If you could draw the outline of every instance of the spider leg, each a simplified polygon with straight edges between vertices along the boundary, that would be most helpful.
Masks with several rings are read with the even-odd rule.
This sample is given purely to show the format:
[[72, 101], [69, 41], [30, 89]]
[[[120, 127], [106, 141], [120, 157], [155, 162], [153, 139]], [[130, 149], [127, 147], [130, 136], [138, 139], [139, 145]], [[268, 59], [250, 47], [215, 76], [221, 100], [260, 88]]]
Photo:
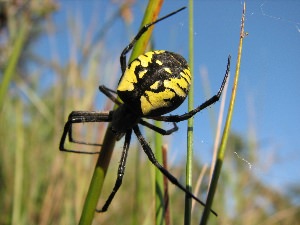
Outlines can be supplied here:
[[67, 149], [64, 146], [66, 138], [68, 135], [69, 142], [80, 144], [90, 145], [95, 146], [101, 146], [101, 144], [92, 143], [79, 141], [73, 139], [72, 134], [72, 124], [76, 123], [97, 122], [110, 122], [112, 119], [112, 112], [114, 111], [106, 112], [82, 111], [74, 111], [72, 112], [71, 112], [66, 123], [64, 127], [64, 130], [61, 138], [59, 147], [60, 151], [76, 153], [89, 154], [97, 154], [100, 152], [88, 152], [75, 150]]
[[[178, 180], [161, 165], [159, 163], [156, 159], [155, 156], [150, 147], [142, 135], [137, 125], [136, 124], [133, 128], [134, 131], [144, 151], [148, 157], [151, 162], [160, 170], [163, 175], [167, 177], [168, 180], [183, 191], [192, 198], [202, 205], [205, 206], [205, 203], [203, 202], [193, 194], [189, 191], [181, 184], [180, 184]], [[211, 208], [211, 212], [217, 216], [217, 213], [213, 210]]]
[[111, 89], [110, 89], [103, 85], [101, 85], [100, 87], [99, 85], [99, 90], [110, 99], [115, 103], [118, 105], [124, 104], [121, 101], [111, 94], [112, 93], [117, 94], [117, 92]]
[[227, 67], [224, 78], [222, 82], [221, 86], [217, 94], [212, 97], [206, 101], [196, 108], [192, 110], [187, 113], [180, 115], [161, 116], [153, 117], [149, 117], [149, 118], [160, 121], [173, 122], [178, 122], [189, 119], [190, 118], [200, 111], [204, 109], [213, 104], [219, 100], [225, 85], [229, 74], [230, 68], [230, 63], [231, 57], [229, 54], [228, 60]]
[[150, 129], [163, 135], [169, 135], [177, 131], [178, 131], [178, 127], [176, 123], [174, 121], [173, 124], [173, 128], [169, 129], [170, 130], [165, 130], [152, 124], [147, 122], [147, 121], [141, 119], [138, 123], [149, 128]]
[[125, 170], [126, 161], [128, 153], [132, 131], [132, 129], [131, 129], [126, 132], [124, 146], [123, 144], [123, 149], [119, 166], [117, 178], [113, 189], [111, 193], [102, 208], [103, 209], [96, 209], [96, 212], [103, 212], [107, 211], [108, 208], [112, 201], [114, 197], [121, 185]]
[[124, 73], [126, 69], [126, 55], [133, 47], [136, 42], [148, 29], [148, 28], [157, 23], [173, 15], [186, 8], [187, 7], [183, 7], [155, 21], [145, 25], [142, 27], [134, 38], [129, 45], [126, 46], [122, 52], [120, 57], [120, 61], [122, 73], [122, 75], [119, 82], [120, 82]]

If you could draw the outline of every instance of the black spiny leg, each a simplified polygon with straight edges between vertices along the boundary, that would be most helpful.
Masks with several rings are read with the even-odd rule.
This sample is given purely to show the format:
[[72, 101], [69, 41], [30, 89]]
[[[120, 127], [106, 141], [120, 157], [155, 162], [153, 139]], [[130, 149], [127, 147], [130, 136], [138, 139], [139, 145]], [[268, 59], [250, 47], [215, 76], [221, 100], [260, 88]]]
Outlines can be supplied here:
[[213, 104], [219, 100], [225, 85], [229, 74], [230, 68], [230, 63], [231, 57], [229, 54], [226, 72], [220, 88], [217, 94], [212, 97], [206, 101], [196, 108], [192, 110], [187, 113], [181, 115], [177, 115], [163, 116], [151, 117], [151, 119], [168, 122], [178, 122], [186, 120], [190, 118], [200, 111], [204, 109]]
[[[179, 182], [175, 177], [171, 174], [161, 165], [159, 163], [156, 159], [155, 156], [150, 147], [146, 141], [143, 137], [137, 125], [133, 127], [133, 129], [144, 151], [148, 157], [151, 162], [166, 176], [168, 180], [183, 191], [192, 198], [194, 199], [202, 205], [205, 206], [205, 203], [204, 203], [198, 198], [190, 192], [182, 185]], [[213, 210], [211, 208], [211, 212], [215, 215], [217, 216], [217, 213]]]
[[136, 42], [148, 29], [148, 28], [157, 23], [173, 15], [186, 8], [187, 7], [183, 7], [179, 9], [178, 10], [171, 13], [151, 23], [147, 24], [142, 27], [138, 33], [134, 38], [129, 45], [125, 47], [125, 48], [122, 52], [120, 57], [120, 61], [122, 73], [122, 75], [119, 82], [119, 84], [125, 71], [127, 66], [126, 63], [126, 55], [133, 47]]
[[121, 186], [123, 177], [125, 170], [126, 161], [128, 153], [132, 131], [132, 129], [131, 129], [126, 132], [124, 146], [123, 144], [123, 149], [121, 158], [118, 170], [118, 173], [116, 181], [113, 189], [111, 193], [103, 206], [101, 210], [96, 209], [96, 212], [103, 212], [107, 211], [108, 208], [115, 195], [120, 187]]
[[72, 124], [77, 123], [98, 122], [110, 122], [112, 119], [112, 111], [110, 112], [104, 113], [84, 111], [75, 111], [71, 112], [65, 125], [64, 128], [59, 147], [60, 151], [85, 154], [97, 154], [100, 152], [90, 152], [82, 151], [67, 149], [64, 146], [67, 135], [69, 139], [69, 142], [80, 144], [96, 146], [101, 146], [101, 144], [85, 142], [81, 141], [74, 140], [72, 136]]
[[[63, 134], [61, 139], [59, 149], [60, 147], [60, 152], [61, 151], [84, 154], [97, 154], [100, 152], [91, 152], [75, 150], [67, 149], [64, 146], [66, 138], [68, 135], [69, 142], [79, 144], [94, 146], [102, 146], [102, 144], [86, 142], [82, 141], [75, 140], [73, 137], [72, 126], [73, 123], [77, 123], [98, 122], [111, 122], [112, 118], [112, 112], [108, 113], [102, 112], [78, 111], [74, 111], [72, 112], [71, 112], [65, 125]], [[103, 85], [102, 84], [99, 88], [100, 91], [115, 103], [119, 105], [123, 104], [115, 97], [111, 93], [117, 94], [116, 93], [115, 91], [110, 89]]]
[[121, 101], [111, 94], [112, 93], [117, 94], [117, 92], [111, 89], [110, 89], [103, 85], [101, 85], [100, 87], [99, 85], [99, 90], [110, 99], [115, 103], [118, 105], [121, 105], [122, 103]]
[[177, 131], [178, 131], [178, 127], [176, 123], [174, 121], [173, 124], [173, 128], [169, 129], [170, 130], [165, 130], [150, 123], [148, 123], [148, 122], [141, 119], [138, 123], [149, 128], [150, 129], [151, 129], [156, 132], [160, 133], [162, 135], [169, 135]]

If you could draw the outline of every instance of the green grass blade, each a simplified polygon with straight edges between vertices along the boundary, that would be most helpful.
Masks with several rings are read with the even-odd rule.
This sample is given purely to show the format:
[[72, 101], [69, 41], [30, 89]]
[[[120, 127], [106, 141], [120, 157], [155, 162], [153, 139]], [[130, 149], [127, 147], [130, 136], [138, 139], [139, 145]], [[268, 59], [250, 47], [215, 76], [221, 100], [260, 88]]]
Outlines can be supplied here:
[[[161, 7], [163, 3], [163, 0], [149, 0], [144, 16], [143, 21], [141, 25], [141, 27], [150, 22], [155, 21], [160, 11]], [[154, 26], [151, 26], [146, 33], [145, 32], [136, 44], [132, 51], [131, 56], [129, 61], [131, 61], [136, 58], [145, 51], [149, 42]]]
[[[82, 225], [88, 225], [92, 224], [93, 219], [98, 200], [100, 196], [104, 181], [116, 140], [115, 140], [114, 136], [109, 128], [109, 126], [107, 130], [99, 156], [93, 175], [87, 195], [84, 205], [82, 213], [79, 224]], [[146, 9], [142, 24], [142, 26], [154, 20], [157, 16], [159, 11], [162, 4], [162, 0], [157, 0], [155, 1], [149, 1], [148, 5]], [[151, 27], [139, 40], [134, 47], [129, 61], [131, 61], [146, 50], [146, 48], [150, 39], [153, 27]]]
[[79, 224], [82, 225], [87, 225], [92, 224], [92, 222], [97, 204], [103, 186], [104, 180], [109, 164], [111, 157], [115, 144], [116, 141], [114, 135], [109, 128], [111, 126], [109, 126], [106, 132], [103, 143], [103, 147], [101, 148], [101, 152], [98, 159], [93, 175], [86, 198], [81, 216]]
[[12, 220], [12, 224], [14, 225], [21, 224], [22, 218], [22, 202], [23, 188], [21, 188], [25, 185], [23, 183], [24, 173], [23, 168], [24, 170], [24, 129], [22, 125], [23, 123], [23, 117], [24, 111], [22, 103], [19, 100], [16, 105], [16, 136], [18, 137], [16, 140], [15, 158], [14, 171], [14, 190], [13, 201]]
[[[159, 170], [155, 169], [155, 212], [156, 224], [164, 225], [165, 223], [165, 218], [164, 220], [165, 215], [164, 196], [164, 179], [163, 175]], [[160, 133], [155, 132], [155, 154], [157, 161], [161, 164], [163, 164], [162, 141], [162, 137]], [[162, 122], [158, 121], [155, 121], [155, 126], [161, 127]]]
[[[164, 220], [166, 225], [170, 225], [171, 224], [170, 217], [170, 213], [169, 192], [169, 188], [168, 184], [169, 180], [164, 175], [163, 179], [164, 185]], [[168, 158], [167, 147], [168, 146], [164, 145], [162, 147], [162, 159], [164, 168], [168, 169]]]
[[[190, 0], [189, 3], [189, 65], [191, 72], [192, 76], [191, 77], [191, 84], [188, 97], [188, 111], [189, 111], [193, 110], [194, 106], [194, 97], [193, 99], [194, 91], [193, 85], [194, 65], [194, 38], [193, 11], [193, 0]], [[187, 137], [187, 151], [186, 174], [186, 187], [191, 193], [192, 191], [192, 173], [193, 151], [193, 117], [188, 120]], [[191, 224], [191, 217], [192, 199], [187, 194], [185, 197], [185, 209], [184, 224], [187, 225]]]
[[246, 7], [244, 2], [241, 25], [240, 40], [238, 50], [237, 64], [236, 68], [233, 88], [229, 107], [226, 122], [224, 127], [223, 134], [218, 152], [217, 161], [214, 170], [211, 184], [210, 186], [206, 204], [202, 218], [200, 224], [202, 225], [206, 225], [210, 214], [210, 209], [212, 205], [213, 200], [217, 185], [218, 180], [221, 172], [222, 164], [224, 159], [227, 142], [230, 130], [230, 127], [233, 113], [236, 95], [239, 76], [241, 60], [243, 41], [245, 34], [244, 30], [245, 12]]
[[0, 110], [2, 108], [7, 91], [11, 80], [15, 72], [17, 64], [23, 49], [26, 40], [28, 35], [28, 27], [26, 22], [22, 23], [15, 41], [13, 50], [8, 62], [8, 63], [3, 75], [3, 78], [0, 85]]

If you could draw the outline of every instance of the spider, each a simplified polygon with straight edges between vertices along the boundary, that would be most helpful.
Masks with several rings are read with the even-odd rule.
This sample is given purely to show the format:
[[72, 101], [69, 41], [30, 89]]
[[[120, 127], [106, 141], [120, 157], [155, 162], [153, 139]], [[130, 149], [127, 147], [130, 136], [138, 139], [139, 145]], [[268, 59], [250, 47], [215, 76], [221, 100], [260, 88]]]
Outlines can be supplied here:
[[[120, 56], [120, 60], [122, 75], [118, 84], [117, 91], [112, 90], [103, 85], [99, 86], [99, 90], [116, 104], [119, 105], [117, 109], [107, 112], [85, 111], [75, 111], [71, 112], [65, 125], [59, 147], [60, 151], [77, 153], [94, 154], [99, 152], [89, 152], [67, 149], [63, 146], [68, 135], [69, 142], [88, 145], [100, 146], [102, 144], [90, 143], [74, 140], [72, 134], [72, 124], [77, 123], [111, 122], [109, 128], [113, 133], [117, 141], [125, 135], [125, 139], [116, 181], [112, 191], [105, 203], [101, 209], [96, 209], [97, 212], [106, 212], [109, 206], [122, 183], [132, 132], [134, 132], [144, 151], [149, 159], [168, 179], [171, 182], [202, 205], [205, 206], [203, 202], [188, 190], [166, 169], [157, 161], [151, 148], [145, 139], [142, 135], [138, 125], [147, 127], [163, 135], [169, 135], [178, 130], [176, 123], [190, 118], [200, 111], [213, 104], [219, 100], [226, 82], [230, 68], [230, 55], [228, 58], [227, 69], [220, 88], [216, 95], [215, 95], [194, 109], [182, 115], [173, 115], [163, 116], [180, 106], [187, 96], [191, 81], [191, 73], [187, 62], [182, 56], [175, 53], [163, 50], [150, 51], [139, 56], [127, 65], [126, 62], [126, 55], [143, 34], [153, 25], [173, 15], [187, 7], [183, 7], [161, 18], [142, 27], [131, 42], [122, 52]], [[167, 130], [157, 127], [142, 118], [152, 119], [158, 121], [173, 122], [173, 127]], [[211, 212], [217, 215], [216, 212], [211, 209]], [[116, 93], [121, 100], [115, 97]]]

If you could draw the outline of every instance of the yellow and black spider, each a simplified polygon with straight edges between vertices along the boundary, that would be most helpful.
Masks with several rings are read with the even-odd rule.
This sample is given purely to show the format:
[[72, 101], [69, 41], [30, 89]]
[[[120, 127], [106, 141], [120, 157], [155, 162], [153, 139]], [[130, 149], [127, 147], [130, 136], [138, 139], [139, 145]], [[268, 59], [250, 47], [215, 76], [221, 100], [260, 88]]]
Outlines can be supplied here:
[[[135, 133], [144, 151], [152, 163], [175, 185], [201, 204], [205, 205], [203, 202], [190, 192], [169, 172], [161, 165], [157, 161], [152, 150], [147, 142], [141, 134], [138, 124], [145, 126], [163, 135], [169, 135], [178, 130], [176, 123], [188, 119], [203, 109], [218, 101], [220, 97], [227, 79], [230, 67], [230, 55], [228, 59], [227, 69], [222, 83], [218, 93], [191, 111], [182, 115], [175, 115], [163, 116], [164, 114], [169, 113], [181, 105], [187, 96], [192, 76], [187, 62], [183, 57], [175, 53], [163, 50], [151, 51], [139, 56], [126, 66], [126, 54], [131, 50], [138, 39], [147, 31], [149, 27], [173, 15], [186, 8], [186, 6], [142, 27], [130, 44], [123, 50], [120, 57], [120, 61], [122, 73], [118, 86], [117, 91], [112, 90], [104, 86], [99, 87], [100, 91], [118, 105], [118, 108], [109, 112], [81, 111], [75, 111], [71, 112], [65, 125], [59, 147], [61, 151], [90, 154], [93, 154], [97, 152], [88, 152], [66, 149], [64, 145], [67, 135], [70, 142], [89, 145], [102, 145], [98, 144], [83, 142], [74, 140], [72, 136], [72, 124], [77, 123], [100, 122], [111, 122], [110, 128], [115, 135], [116, 140], [120, 140], [125, 134], [125, 139], [117, 177], [113, 190], [101, 210], [95, 210], [102, 213], [107, 210], [116, 193], [121, 185], [125, 169], [126, 160], [131, 139], [132, 131]], [[151, 119], [160, 121], [173, 122], [173, 128], [168, 130], [157, 127], [142, 119], [144, 118]], [[122, 101], [116, 98], [113, 94], [117, 94]], [[210, 210], [215, 214], [214, 210]]]

